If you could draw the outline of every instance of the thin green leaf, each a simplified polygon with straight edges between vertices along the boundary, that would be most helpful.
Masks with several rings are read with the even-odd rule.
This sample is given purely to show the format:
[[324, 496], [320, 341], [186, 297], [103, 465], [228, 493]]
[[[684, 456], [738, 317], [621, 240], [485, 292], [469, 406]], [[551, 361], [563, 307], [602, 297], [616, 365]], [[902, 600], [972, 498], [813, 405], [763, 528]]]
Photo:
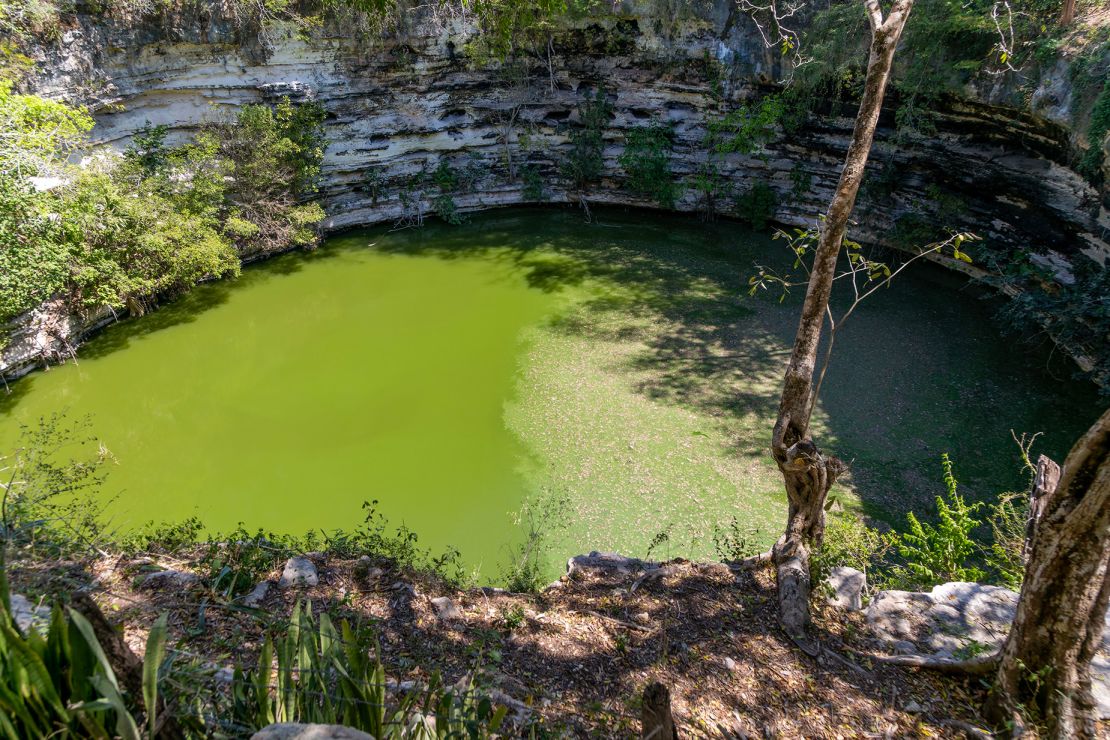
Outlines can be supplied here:
[[160, 666], [165, 657], [168, 628], [168, 613], [163, 613], [154, 623], [149, 634], [144, 657], [142, 686], [144, 705], [146, 713], [149, 737], [154, 738], [156, 729], [158, 692], [158, 675]]

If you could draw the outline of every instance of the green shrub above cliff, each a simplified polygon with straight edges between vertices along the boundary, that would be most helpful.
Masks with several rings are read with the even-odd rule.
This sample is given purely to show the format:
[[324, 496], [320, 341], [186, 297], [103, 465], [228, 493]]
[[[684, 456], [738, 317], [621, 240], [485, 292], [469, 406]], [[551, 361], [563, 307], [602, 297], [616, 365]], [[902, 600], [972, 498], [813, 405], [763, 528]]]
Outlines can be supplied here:
[[91, 310], [101, 306], [142, 312], [161, 296], [178, 293], [205, 279], [239, 273], [238, 245], [253, 252], [315, 245], [317, 224], [325, 216], [318, 204], [298, 201], [315, 190], [323, 149], [322, 108], [316, 104], [295, 105], [285, 100], [274, 106], [246, 106], [236, 118], [207, 124], [194, 139], [177, 146], [167, 146], [165, 128], [149, 127], [137, 135], [123, 158], [104, 155], [81, 167], [67, 162], [69, 153], [84, 147], [91, 120], [86, 111], [36, 96], [13, 94], [9, 84], [0, 82], [0, 119], [6, 135], [0, 139], [0, 321], [7, 320], [58, 295], [68, 310]]

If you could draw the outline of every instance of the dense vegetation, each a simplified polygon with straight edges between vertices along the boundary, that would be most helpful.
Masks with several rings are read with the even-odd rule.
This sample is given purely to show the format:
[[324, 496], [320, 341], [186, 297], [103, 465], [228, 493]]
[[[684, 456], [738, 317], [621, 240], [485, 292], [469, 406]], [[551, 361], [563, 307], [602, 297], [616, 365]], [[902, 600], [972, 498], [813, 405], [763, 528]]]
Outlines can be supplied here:
[[68, 162], [71, 153], [82, 150], [92, 120], [83, 110], [36, 96], [16, 94], [8, 81], [0, 82], [0, 117], [5, 131], [0, 158], [0, 323], [57, 296], [62, 311], [84, 313], [104, 307], [141, 313], [160, 298], [180, 292], [205, 279], [238, 274], [241, 255], [316, 244], [314, 225], [324, 217], [319, 205], [299, 201], [312, 193], [322, 154], [322, 110], [316, 104], [294, 105], [285, 99], [275, 106], [246, 105], [236, 117], [210, 121], [190, 142], [167, 146], [165, 127], [147, 128], [121, 157], [101, 153], [83, 167]]

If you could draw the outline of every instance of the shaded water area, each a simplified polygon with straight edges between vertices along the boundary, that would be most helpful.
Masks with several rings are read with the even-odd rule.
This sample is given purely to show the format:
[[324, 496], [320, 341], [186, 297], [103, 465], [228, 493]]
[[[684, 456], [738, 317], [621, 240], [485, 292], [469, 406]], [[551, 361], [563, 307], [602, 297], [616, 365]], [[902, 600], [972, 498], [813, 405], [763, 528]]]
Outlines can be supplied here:
[[[238, 525], [288, 533], [355, 527], [362, 519], [361, 502], [374, 500], [391, 523], [405, 523], [434, 551], [458, 547], [468, 572], [479, 570], [483, 582], [497, 582], [529, 525], [541, 532], [551, 571], [567, 554], [611, 548], [635, 555], [698, 557], [771, 543], [786, 514], [781, 482], [766, 450], [802, 289], [782, 303], [746, 297], [754, 263], [788, 266], [784, 245], [730, 223], [704, 224], [682, 217], [602, 209], [592, 224], [571, 210], [521, 209], [480, 214], [461, 227], [432, 224], [421, 230], [364, 229], [330, 239], [318, 252], [283, 256], [246, 268], [238, 280], [204, 286], [147, 316], [112, 326], [82, 348], [79, 362], [21, 379], [0, 402], [0, 450], [16, 444], [20, 426], [57, 411], [81, 419], [115, 456], [104, 490], [112, 525], [125, 528], [197, 515], [214, 533]], [[837, 494], [844, 504], [897, 524], [908, 510], [926, 511], [942, 489], [939, 456], [948, 451], [965, 490], [979, 499], [1024, 486], [1011, 431], [1045, 433], [1035, 449], [1059, 459], [1101, 408], [1091, 387], [1067, 380], [1067, 367], [1049, 367], [1046, 355], [998, 337], [987, 307], [957, 277], [923, 265], [865, 303], [842, 331], [816, 420], [818, 442], [853, 465]]]

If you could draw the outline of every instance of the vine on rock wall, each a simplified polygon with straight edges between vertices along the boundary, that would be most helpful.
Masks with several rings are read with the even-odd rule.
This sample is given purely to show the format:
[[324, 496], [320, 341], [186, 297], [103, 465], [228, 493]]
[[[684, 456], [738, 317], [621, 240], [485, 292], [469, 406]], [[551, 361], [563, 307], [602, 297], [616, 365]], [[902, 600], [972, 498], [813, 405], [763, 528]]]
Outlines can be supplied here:
[[628, 174], [627, 187], [633, 192], [653, 199], [663, 208], [673, 208], [678, 192], [678, 187], [670, 168], [670, 160], [674, 144], [674, 133], [672, 127], [657, 121], [648, 125], [629, 129], [626, 133], [626, 146], [618, 161]]
[[570, 150], [562, 164], [562, 173], [576, 190], [583, 191], [591, 184], [600, 179], [604, 165], [604, 140], [603, 133], [613, 113], [613, 108], [604, 87], [599, 87], [592, 97], [588, 97], [578, 108], [579, 124], [571, 128], [569, 135]]

